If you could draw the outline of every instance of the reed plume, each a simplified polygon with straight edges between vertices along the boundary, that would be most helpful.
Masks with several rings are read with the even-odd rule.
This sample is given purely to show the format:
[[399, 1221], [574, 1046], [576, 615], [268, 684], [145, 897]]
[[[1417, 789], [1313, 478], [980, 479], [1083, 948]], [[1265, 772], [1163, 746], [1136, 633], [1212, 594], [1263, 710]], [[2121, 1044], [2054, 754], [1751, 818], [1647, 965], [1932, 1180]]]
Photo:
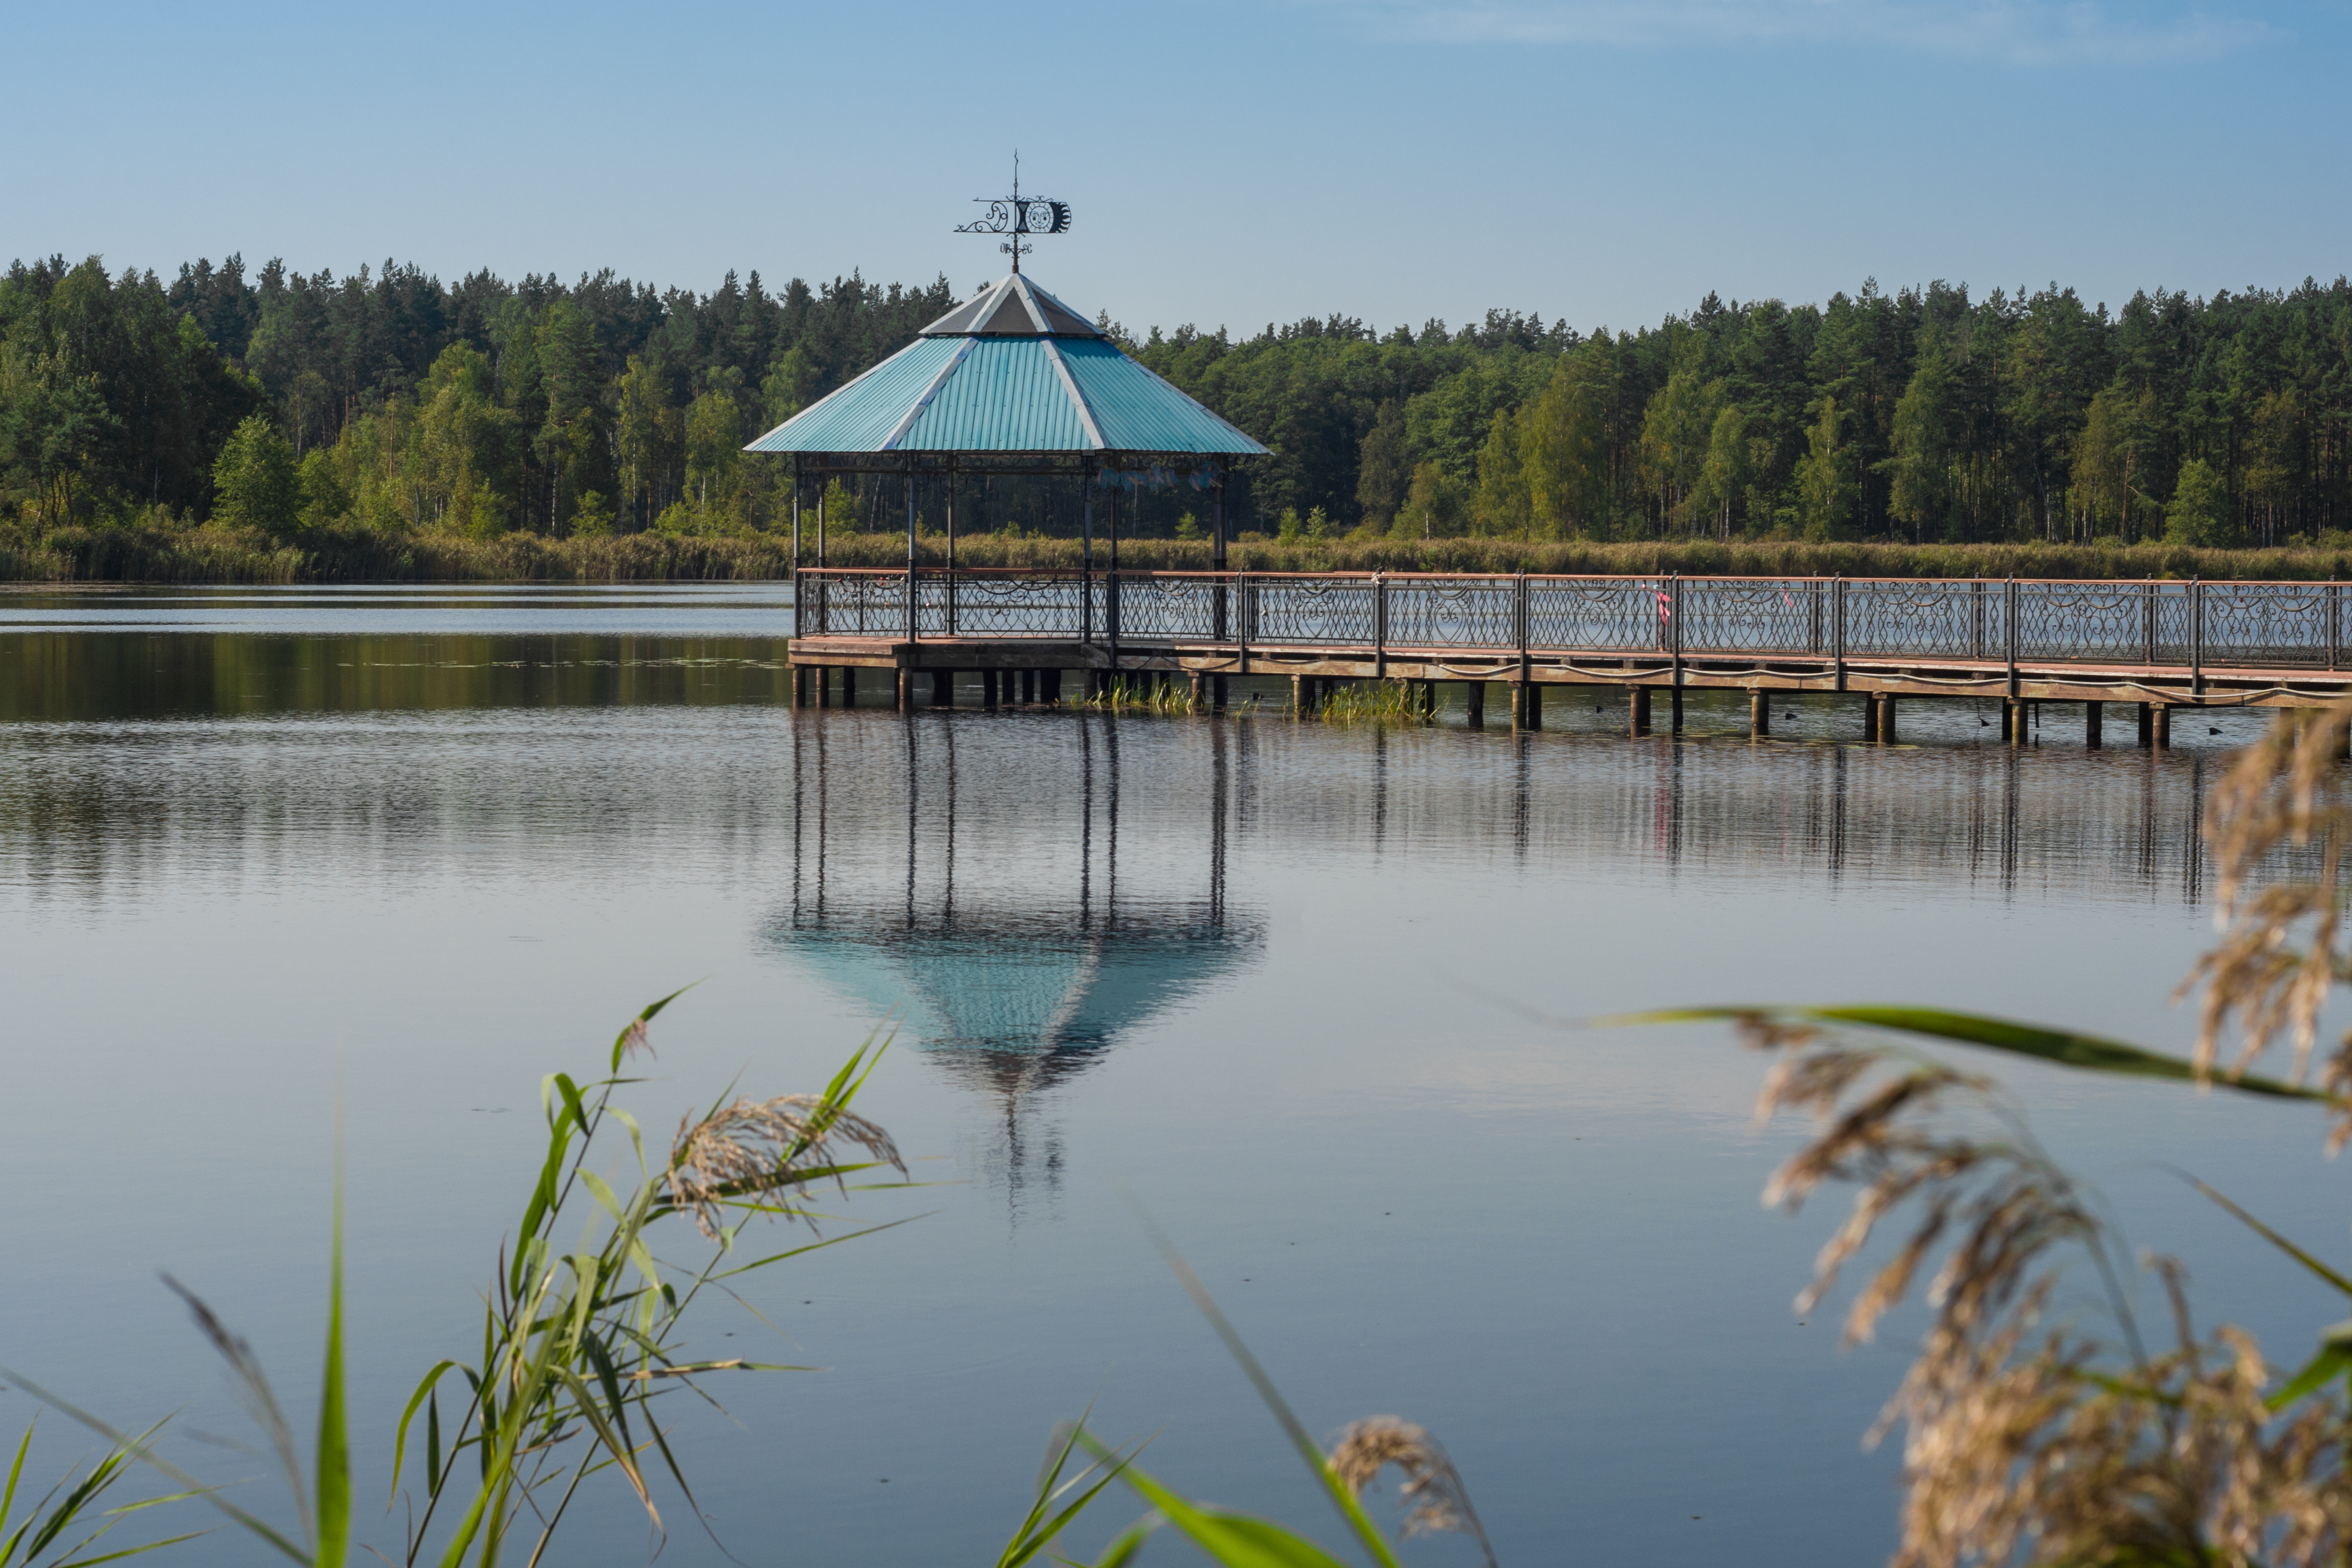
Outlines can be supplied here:
[[1344, 1428], [1328, 1456], [1329, 1468], [1351, 1493], [1360, 1497], [1385, 1467], [1394, 1466], [1403, 1473], [1398, 1496], [1407, 1509], [1400, 1533], [1406, 1538], [1427, 1531], [1454, 1531], [1475, 1536], [1491, 1568], [1496, 1559], [1460, 1475], [1443, 1447], [1424, 1427], [1394, 1416], [1381, 1415], [1360, 1420]]
[[[2170, 1259], [2148, 1258], [2172, 1309], [2171, 1349], [2146, 1349], [2123, 1280], [2122, 1248], [2082, 1188], [2035, 1144], [2020, 1109], [1994, 1082], [1917, 1052], [1823, 1026], [1830, 1010], [1759, 1010], [1737, 1016], [1746, 1042], [1775, 1058], [1758, 1100], [1759, 1119], [1786, 1110], [1811, 1114], [1820, 1131], [1770, 1177], [1764, 1202], [1794, 1208], [1827, 1182], [1859, 1187], [1849, 1217], [1822, 1250], [1798, 1309], [1810, 1311], [1889, 1217], [1903, 1214], [1908, 1231], [1853, 1300], [1843, 1327], [1848, 1343], [1866, 1340], [1933, 1264], [1923, 1299], [1934, 1313], [1915, 1360], [1872, 1436], [1903, 1427], [1905, 1499], [1896, 1568], [2179, 1563], [2315, 1568], [2352, 1553], [2352, 1426], [2342, 1387], [2352, 1364], [2352, 1325], [2326, 1333], [2313, 1362], [2281, 1388], [2252, 1333], [2227, 1324], [2200, 1338], [2193, 1328], [2184, 1271]], [[2341, 758], [2352, 703], [2310, 717], [2287, 716], [2242, 754], [2210, 800], [2203, 826], [2216, 861], [2219, 941], [2180, 989], [2203, 988], [2194, 1060], [2167, 1064], [2126, 1046], [1957, 1016], [1845, 1008], [1843, 1020], [2020, 1051], [2075, 1065], [2329, 1101], [2331, 1151], [2352, 1134], [2352, 1034], [2319, 1065], [2319, 1093], [2293, 1087], [2310, 1068], [2321, 1005], [2352, 968], [2342, 950], [2343, 847], [2352, 829]], [[2079, 1253], [2099, 1274], [2122, 1343], [2105, 1344], [2052, 1309], [2066, 1264]], [[2352, 1283], [2200, 1184], [2222, 1205], [2348, 1297]], [[2293, 1045], [2289, 1084], [2252, 1079], [2247, 1069], [2282, 1041]], [[2221, 1038], [2234, 1028], [2240, 1044], [2223, 1064]]]
[[849, 1110], [829, 1097], [790, 1094], [761, 1101], [741, 1097], [697, 1121], [684, 1117], [673, 1143], [667, 1180], [671, 1207], [691, 1215], [705, 1237], [717, 1237], [722, 1204], [748, 1205], [761, 1212], [787, 1215], [814, 1226], [814, 1216], [793, 1203], [778, 1208], [760, 1202], [783, 1195], [804, 1201], [810, 1182], [832, 1177], [839, 1189], [841, 1164], [833, 1152], [835, 1139], [857, 1145], [875, 1162], [885, 1163], [906, 1174], [905, 1162], [887, 1133], [878, 1125]]

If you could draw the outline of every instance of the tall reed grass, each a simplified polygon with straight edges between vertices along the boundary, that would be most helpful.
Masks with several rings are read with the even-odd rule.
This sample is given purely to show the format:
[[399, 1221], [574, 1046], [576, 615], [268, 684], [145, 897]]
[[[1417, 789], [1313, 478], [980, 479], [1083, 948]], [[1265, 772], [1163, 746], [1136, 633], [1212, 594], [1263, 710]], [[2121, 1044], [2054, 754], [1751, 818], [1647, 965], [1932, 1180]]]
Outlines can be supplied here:
[[[0, 525], [0, 582], [240, 584], [772, 581], [788, 577], [793, 563], [789, 535], [685, 536], [653, 533], [557, 539], [520, 532], [485, 538], [437, 533], [321, 532], [289, 541], [221, 525], [134, 525], [33, 530]], [[1533, 573], [1760, 576], [1989, 577], [2342, 580], [2352, 577], [2352, 549], [2309, 547], [2267, 550], [2205, 550], [2172, 545], [2002, 543], [1966, 545], [1738, 541], [1339, 540], [1315, 542], [1236, 542], [1229, 546], [1227, 567], [1248, 572]], [[959, 566], [1077, 568], [1085, 555], [1079, 540], [982, 535], [956, 541]], [[1208, 571], [1213, 559], [1207, 542], [1153, 539], [1121, 542], [1121, 568], [1130, 571]], [[834, 532], [827, 541], [828, 565], [897, 570], [907, 564], [905, 534]], [[939, 568], [948, 560], [945, 536], [924, 533], [916, 541], [919, 564]], [[804, 540], [802, 564], [816, 564], [813, 536]]]
[[[1798, 1310], [1812, 1310], [1884, 1225], [1907, 1230], [1852, 1301], [1843, 1336], [1858, 1344], [1925, 1279], [1933, 1320], [1879, 1429], [1905, 1429], [1900, 1568], [1961, 1568], [1965, 1564], [2343, 1564], [2352, 1552], [2352, 1322], [2310, 1324], [2310, 1345], [2273, 1364], [2252, 1332], [2232, 1323], [2196, 1331], [2186, 1268], [2169, 1257], [2144, 1257], [2168, 1306], [2169, 1326], [2142, 1324], [2134, 1308], [2133, 1256], [2093, 1190], [2042, 1151], [2019, 1104], [1995, 1079], [1916, 1042], [2011, 1055], [2083, 1071], [2210, 1090], [2274, 1107], [2322, 1107], [2330, 1152], [2352, 1138], [2352, 1031], [2312, 1068], [2322, 1007], [2352, 971], [2346, 922], [2352, 783], [2342, 757], [2352, 702], [2315, 715], [2287, 710], [2210, 796], [2202, 830], [2215, 856], [2223, 935], [2176, 995], [2202, 988], [2199, 1043], [2189, 1059], [2084, 1033], [1917, 1007], [1755, 1005], [1641, 1016], [1640, 1022], [1726, 1019], [1771, 1060], [1757, 1110], [1812, 1114], [1818, 1134], [1770, 1178], [1765, 1202], [1793, 1208], [1827, 1184], [1857, 1188], [1849, 1219], [1821, 1254]], [[2211, 1203], [2351, 1305], [2352, 1276], [2323, 1260], [2329, 1247], [2294, 1241], [2209, 1184], [2182, 1172], [2187, 1200]], [[2062, 1305], [2070, 1263], [2088, 1268], [2113, 1332], [2096, 1332]], [[2252, 1070], [2284, 1052], [2283, 1076]]]

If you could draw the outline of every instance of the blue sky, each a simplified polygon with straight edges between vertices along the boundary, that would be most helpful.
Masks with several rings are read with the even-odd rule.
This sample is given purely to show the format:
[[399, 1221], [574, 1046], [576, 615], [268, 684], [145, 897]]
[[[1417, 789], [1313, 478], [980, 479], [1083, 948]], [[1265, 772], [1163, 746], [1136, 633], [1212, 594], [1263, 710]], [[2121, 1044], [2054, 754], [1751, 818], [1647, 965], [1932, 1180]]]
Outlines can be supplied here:
[[2020, 0], [1172, 0], [1157, 5], [737, 5], [60, 6], [0, 0], [11, 57], [0, 253], [87, 255], [166, 272], [199, 254], [343, 271], [392, 256], [439, 273], [615, 270], [706, 291], [728, 270], [974, 283], [1002, 269], [992, 243], [947, 232], [1024, 157], [1024, 187], [1072, 201], [1077, 222], [1028, 265], [1048, 289], [1129, 325], [1234, 327], [1342, 310], [1384, 326], [1512, 306], [1590, 327], [1652, 322], [1705, 295], [1819, 300], [1874, 275], [1887, 288], [1940, 278], [1988, 289], [2058, 281], [2114, 303], [2138, 288], [2278, 287], [2352, 268], [2346, 75], [2352, 59], [2352, 5], [2252, 4], [2130, 6]]

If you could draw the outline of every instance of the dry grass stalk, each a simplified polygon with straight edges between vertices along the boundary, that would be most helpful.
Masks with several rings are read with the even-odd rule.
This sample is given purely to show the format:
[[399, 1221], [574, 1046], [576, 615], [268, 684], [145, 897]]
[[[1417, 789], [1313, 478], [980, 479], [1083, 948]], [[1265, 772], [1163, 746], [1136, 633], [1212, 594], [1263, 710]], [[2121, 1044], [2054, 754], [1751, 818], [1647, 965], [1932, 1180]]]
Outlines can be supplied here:
[[[2341, 759], [2352, 701], [2315, 712], [2290, 710], [2241, 757], [2208, 802], [2205, 828], [2217, 867], [2216, 906], [2224, 938], [2194, 969], [2179, 994], [2204, 986], [2196, 1060], [2200, 1074], [2213, 1071], [2222, 1036], [2235, 1020], [2241, 1044], [2227, 1070], [2241, 1073], [2282, 1038], [2293, 1041], [2292, 1079], [2305, 1075], [2315, 1045], [2317, 1015], [2332, 985], [2352, 974], [2341, 951], [2343, 848], [2352, 834], [2352, 804], [2345, 799]], [[2328, 1143], [2332, 1152], [2352, 1136], [2352, 1033], [2348, 1033], [2321, 1067], [2320, 1086], [2338, 1101], [2338, 1115]], [[2282, 850], [2316, 851], [2316, 865], [2308, 878], [2262, 883], [2257, 878]]]
[[[1780, 1055], [1759, 1098], [1759, 1113], [1795, 1107], [1821, 1119], [1822, 1132], [1774, 1173], [1765, 1201], [1793, 1207], [1826, 1181], [1860, 1184], [1851, 1216], [1822, 1250], [1798, 1310], [1810, 1311], [1884, 1220], [1901, 1208], [1915, 1215], [1906, 1238], [1859, 1294], [1844, 1324], [1847, 1342], [1868, 1339], [1939, 1248], [1943, 1255], [1925, 1294], [1936, 1315], [1874, 1438], [1899, 1421], [1905, 1429], [1903, 1536], [1896, 1568], [1962, 1568], [1966, 1564], [2166, 1563], [2313, 1565], [2340, 1562], [2352, 1539], [2352, 1481], [2344, 1469], [2344, 1409], [2335, 1401], [2314, 1401], [2283, 1425], [2262, 1404], [2269, 1373], [2251, 1336], [2226, 1327], [2204, 1345], [2194, 1341], [2178, 1267], [2157, 1263], [2175, 1311], [2179, 1348], [2155, 1359], [2132, 1350], [2124, 1373], [2103, 1374], [2099, 1344], [2044, 1322], [2063, 1264], [2053, 1254], [2065, 1243], [2082, 1246], [2113, 1281], [2112, 1241], [2074, 1183], [2040, 1152], [1992, 1083], [1903, 1052], [1755, 1020], [1748, 1039]], [[1971, 1116], [1990, 1119], [2006, 1136], [1971, 1136], [1960, 1127]], [[2112, 1304], [2136, 1346], [2128, 1303], [2116, 1290]]]
[[1423, 1532], [1442, 1531], [1473, 1534], [1480, 1542], [1490, 1566], [1495, 1558], [1457, 1469], [1443, 1448], [1424, 1427], [1392, 1415], [1361, 1419], [1344, 1428], [1328, 1458], [1335, 1475], [1359, 1498], [1385, 1467], [1395, 1466], [1404, 1474], [1398, 1495], [1407, 1510], [1400, 1533], [1408, 1538]]
[[[1793, 1109], [1817, 1117], [1822, 1131], [1772, 1176], [1764, 1200], [1793, 1207], [1826, 1181], [1860, 1186], [1850, 1217], [1822, 1250], [1799, 1309], [1810, 1310], [1882, 1223], [1899, 1209], [1910, 1216], [1909, 1235], [1858, 1295], [1844, 1325], [1847, 1342], [1867, 1339], [1940, 1250], [1926, 1299], [1935, 1314], [1916, 1358], [1879, 1426], [1904, 1426], [1906, 1500], [1897, 1568], [2106, 1563], [2341, 1564], [2352, 1552], [2352, 1423], [2338, 1386], [2275, 1414], [2263, 1402], [2273, 1377], [2251, 1334], [2226, 1325], [2204, 1341], [2195, 1337], [2179, 1267], [2154, 1260], [2173, 1311], [2174, 1349], [2147, 1354], [2118, 1279], [2114, 1241], [2073, 1183], [2038, 1148], [1993, 1084], [1924, 1058], [1759, 1016], [1746, 1021], [1745, 1038], [1777, 1058], [1759, 1097], [1759, 1117]], [[2183, 986], [2202, 985], [2199, 1073], [2241, 1073], [2278, 1042], [2293, 1041], [2294, 1076], [2308, 1070], [2321, 1004], [2352, 968], [2340, 951], [2343, 848], [2352, 831], [2341, 753], [2352, 702], [2310, 718], [2287, 717], [2242, 755], [2210, 801], [2205, 826], [2216, 858], [2221, 940]], [[2067, 1244], [2082, 1247], [2097, 1266], [2126, 1342], [2120, 1352], [2050, 1319]], [[2330, 1149], [2352, 1134], [2352, 1034], [2320, 1067], [2321, 1084], [2338, 1105]], [[2283, 852], [2310, 858], [2299, 879], [2263, 881]], [[2242, 1044], [2226, 1067], [2219, 1066], [2221, 1037], [2235, 1026]]]
[[[722, 1205], [787, 1195], [805, 1200], [810, 1181], [821, 1178], [843, 1161], [835, 1152], [836, 1141], [858, 1146], [866, 1157], [906, 1173], [907, 1166], [888, 1134], [879, 1126], [821, 1096], [789, 1095], [761, 1101], [741, 1097], [697, 1121], [683, 1119], [672, 1146], [667, 1179], [671, 1204], [691, 1215], [705, 1237], [718, 1236]], [[806, 1212], [789, 1208], [783, 1211], [814, 1224]]]

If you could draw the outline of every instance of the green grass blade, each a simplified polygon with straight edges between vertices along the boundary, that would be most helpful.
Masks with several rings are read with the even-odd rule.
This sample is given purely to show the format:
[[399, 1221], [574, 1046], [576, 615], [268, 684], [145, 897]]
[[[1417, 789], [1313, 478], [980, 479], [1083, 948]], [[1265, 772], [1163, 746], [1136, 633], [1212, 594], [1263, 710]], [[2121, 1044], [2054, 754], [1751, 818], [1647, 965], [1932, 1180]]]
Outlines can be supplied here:
[[[1590, 1027], [1688, 1022], [1727, 1022], [1748, 1019], [1852, 1025], [1995, 1049], [2072, 1068], [2116, 1075], [2195, 1083], [2198, 1075], [2190, 1062], [2102, 1037], [1971, 1014], [1908, 1006], [1862, 1005], [1835, 1006], [1757, 1005], [1674, 1009], [1613, 1016], [1590, 1020]], [[2328, 1102], [2329, 1097], [2320, 1090], [2252, 1075], [2215, 1074], [2209, 1080], [2216, 1086], [2258, 1096]]]
[[2323, 1331], [2320, 1348], [2312, 1360], [2284, 1386], [2265, 1400], [2266, 1407], [2274, 1413], [2284, 1410], [2352, 1368], [2352, 1321], [2334, 1325]]
[[1280, 1394], [1275, 1384], [1187, 1261], [1139, 1203], [1133, 1205], [1139, 1219], [1185, 1290], [1234, 1357], [1346, 1522], [1381, 1568], [1402, 1568], [1392, 1552], [1353, 1493], [1332, 1470], [1326, 1456]]
[[[1125, 1568], [1136, 1558], [1151, 1533], [1166, 1523], [1165, 1518], [1154, 1510], [1113, 1540], [1094, 1563], [1080, 1568]], [[1068, 1564], [1070, 1560], [1056, 1558], [1057, 1562]]]
[[2198, 1178], [2176, 1170], [2176, 1173], [2221, 1207], [2298, 1262], [2315, 1276], [2347, 1296], [2352, 1296], [2352, 1280], [2330, 1268], [2265, 1224], [2222, 1194]]
[[[446, 1359], [436, 1363], [421, 1381], [403, 1412], [396, 1427], [394, 1460], [387, 1505], [388, 1510], [397, 1500], [399, 1482], [403, 1468], [406, 1434], [419, 1407], [426, 1405], [440, 1377], [458, 1363]], [[427, 1416], [432, 1436], [428, 1456], [428, 1482], [438, 1475], [437, 1407]]]
[[58, 1563], [54, 1568], [97, 1568], [97, 1565], [142, 1554], [200, 1538], [206, 1531], [195, 1531], [94, 1557], [69, 1557]]
[[610, 1071], [617, 1072], [633, 1039], [641, 1044], [645, 1039], [644, 1026], [647, 1025], [672, 1002], [702, 982], [696, 981], [647, 1005], [617, 1036], [612, 1048]]
[[43, 1404], [101, 1436], [131, 1456], [174, 1481], [202, 1495], [226, 1515], [299, 1564], [312, 1564], [312, 1555], [261, 1520], [229, 1502], [194, 1478], [153, 1453], [145, 1441], [156, 1428], [132, 1437], [16, 1373], [0, 1366], [0, 1380], [14, 1384]]
[[343, 1337], [343, 1155], [339, 1126], [332, 1189], [330, 1297], [319, 1430], [314, 1459], [318, 1538], [316, 1568], [342, 1568], [347, 1560], [351, 1522], [352, 1486], [346, 1402]]
[[[11, 1517], [31, 1438], [37, 1422], [37, 1415], [29, 1422], [13, 1459], [4, 1490], [0, 1489], [0, 1531], [5, 1531]], [[5, 1565], [13, 1552], [0, 1552], [0, 1565]]]
[[1346, 1568], [1319, 1547], [1268, 1521], [1196, 1504], [1178, 1495], [1130, 1463], [1121, 1471], [1123, 1479], [1214, 1561], [1230, 1568]]
[[766, 1257], [710, 1275], [712, 1281], [722, 1280], [839, 1243], [872, 1235], [929, 1216], [927, 1213], [876, 1225], [859, 1230], [824, 1238]]

